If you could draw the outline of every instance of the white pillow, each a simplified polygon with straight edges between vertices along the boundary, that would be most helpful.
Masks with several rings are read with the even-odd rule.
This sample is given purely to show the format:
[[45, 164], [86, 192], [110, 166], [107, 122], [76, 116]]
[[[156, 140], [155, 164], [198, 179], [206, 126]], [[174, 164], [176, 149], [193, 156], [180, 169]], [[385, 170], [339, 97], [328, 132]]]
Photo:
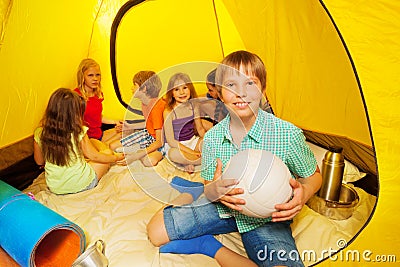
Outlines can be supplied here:
[[[344, 183], [353, 182], [359, 180], [365, 176], [366, 176], [366, 173], [360, 172], [358, 168], [353, 164], [346, 160], [344, 160], [345, 165], [344, 169], [343, 180]], [[328, 150], [309, 142], [306, 142], [309, 146], [314, 154], [317, 161], [317, 163], [321, 171], [322, 164], [322, 161], [325, 155], [325, 154]]]

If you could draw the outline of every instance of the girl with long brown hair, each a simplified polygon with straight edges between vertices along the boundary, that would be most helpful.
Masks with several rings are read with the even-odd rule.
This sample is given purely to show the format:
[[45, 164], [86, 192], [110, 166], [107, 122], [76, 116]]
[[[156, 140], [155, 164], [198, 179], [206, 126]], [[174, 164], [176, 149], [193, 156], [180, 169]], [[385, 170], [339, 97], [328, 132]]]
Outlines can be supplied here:
[[94, 188], [102, 177], [108, 172], [111, 163], [116, 163], [121, 164], [124, 160], [124, 154], [114, 153], [103, 143], [97, 140], [89, 140], [87, 133], [88, 128], [83, 125], [83, 116], [85, 109], [85, 102], [83, 98], [76, 93], [69, 89], [63, 88], [58, 88], [51, 96], [40, 125], [34, 132], [34, 159], [38, 165], [45, 165], [45, 176], [48, 187], [53, 193], [60, 194], [75, 193], [89, 189]]

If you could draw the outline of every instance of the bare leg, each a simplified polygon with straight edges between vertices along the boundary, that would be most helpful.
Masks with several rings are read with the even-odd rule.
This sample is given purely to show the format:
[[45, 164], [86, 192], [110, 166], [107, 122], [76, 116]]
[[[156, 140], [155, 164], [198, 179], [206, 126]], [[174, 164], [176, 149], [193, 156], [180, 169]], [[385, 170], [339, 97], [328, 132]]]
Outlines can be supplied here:
[[183, 170], [191, 174], [194, 172], [196, 166], [201, 164], [201, 159], [194, 155], [183, 152], [176, 148], [170, 148], [168, 152], [168, 156], [171, 161], [176, 163], [178, 168]]
[[118, 148], [121, 147], [122, 147], [122, 145], [120, 141], [121, 140], [116, 140], [112, 141], [109, 145], [110, 149], [114, 151]]
[[[96, 173], [96, 175], [99, 181], [109, 170], [111, 165], [108, 163], [100, 163], [91, 161], [87, 162], [90, 164]], [[107, 154], [108, 155], [112, 155], [113, 153], [108, 147], [105, 143], [96, 139], [90, 139], [91, 142], [96, 149], [101, 153]]]
[[190, 174], [194, 172], [195, 170], [195, 166], [192, 164], [188, 164], [190, 165], [184, 165], [184, 170]]
[[203, 138], [199, 138], [199, 139], [194, 150], [196, 151], [200, 151], [201, 153], [202, 150]]
[[[164, 221], [163, 211], [164, 207], [152, 217], [147, 226], [147, 230], [149, 238], [152, 244], [156, 246], [162, 246], [159, 251], [163, 253], [188, 254], [204, 254], [214, 258], [223, 267], [241, 267], [246, 266], [252, 267], [257, 265], [249, 259], [225, 247], [214, 238], [210, 239], [210, 237], [202, 236], [197, 238], [185, 240], [178, 240], [170, 241], [166, 229]], [[191, 195], [187, 193], [182, 193], [176, 200], [176, 205], [181, 204], [182, 205], [191, 203], [193, 199]], [[216, 252], [213, 251], [210, 247], [217, 248]]]
[[213, 127], [213, 123], [205, 119], [202, 119], [201, 122], [205, 130], [207, 131]]
[[[97, 150], [97, 151], [101, 152], [110, 150], [111, 151], [109, 148], [109, 146], [105, 143], [99, 140], [91, 138], [90, 140], [93, 145]], [[107, 153], [109, 152], [104, 152]]]
[[200, 165], [201, 163], [201, 158], [199, 158], [197, 157], [199, 156], [184, 152], [177, 148], [170, 148], [168, 151], [168, 155], [171, 160], [177, 163], [184, 165], [191, 164], [196, 165]]
[[110, 168], [110, 164], [104, 163], [96, 163], [91, 161], [87, 162], [90, 164], [96, 173], [97, 179], [99, 180], [108, 172]]
[[244, 267], [242, 266], [251, 267], [255, 267], [257, 266], [254, 262], [247, 258], [225, 247], [221, 247], [217, 252], [214, 257], [219, 264], [220, 266], [225, 267]]
[[[170, 241], [165, 226], [163, 213], [164, 207], [156, 212], [151, 219], [147, 225], [147, 230], [148, 236], [150, 241], [153, 245], [158, 247], [167, 243]], [[193, 198], [191, 194], [187, 193], [181, 193], [173, 202], [174, 205], [182, 205], [189, 204], [193, 202]]]
[[115, 128], [104, 131], [103, 134], [102, 141], [106, 143], [108, 145], [114, 141], [119, 140], [121, 139], [122, 135], [121, 133], [116, 132]]
[[158, 151], [155, 151], [151, 153], [142, 158], [141, 159], [142, 164], [147, 167], [157, 166], [155, 165], [157, 165], [159, 161], [161, 161], [163, 157], [162, 153]]

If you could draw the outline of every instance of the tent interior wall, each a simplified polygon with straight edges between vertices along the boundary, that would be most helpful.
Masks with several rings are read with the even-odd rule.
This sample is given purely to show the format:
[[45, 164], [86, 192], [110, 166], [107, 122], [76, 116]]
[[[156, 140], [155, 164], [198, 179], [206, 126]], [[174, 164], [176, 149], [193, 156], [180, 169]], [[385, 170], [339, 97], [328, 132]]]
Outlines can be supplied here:
[[[400, 94], [398, 72], [400, 57], [400, 3], [388, 0], [369, 1], [321, 0], [280, 1], [276, 0], [239, 1], [231, 0], [159, 0], [155, 1], [141, 1], [127, 12], [119, 24], [115, 50], [116, 74], [123, 99], [130, 103], [132, 75], [143, 68], [161, 72], [172, 66], [195, 61], [218, 62], [232, 51], [243, 49], [257, 53], [266, 64], [268, 76], [267, 95], [276, 115], [295, 124], [311, 134], [307, 137], [324, 146], [333, 143], [345, 144], [346, 158], [379, 180], [378, 201], [370, 220], [347, 249], [372, 250], [374, 254], [395, 254], [400, 240], [396, 224], [399, 218], [396, 197], [400, 189], [397, 182], [399, 177], [400, 144], [398, 140], [400, 125]], [[32, 155], [32, 133], [39, 122], [51, 93], [58, 87], [74, 88], [76, 84], [76, 68], [82, 58], [90, 57], [99, 62], [102, 72], [102, 85], [105, 96], [103, 115], [115, 119], [133, 116], [118, 101], [112, 80], [110, 61], [110, 42], [111, 26], [118, 11], [128, 1], [124, 0], [51, 1], [0, 0], [0, 86], [2, 94], [0, 101], [0, 170]], [[168, 81], [163, 80], [164, 88]], [[330, 138], [321, 138], [327, 134]], [[133, 101], [133, 106], [140, 103]]]

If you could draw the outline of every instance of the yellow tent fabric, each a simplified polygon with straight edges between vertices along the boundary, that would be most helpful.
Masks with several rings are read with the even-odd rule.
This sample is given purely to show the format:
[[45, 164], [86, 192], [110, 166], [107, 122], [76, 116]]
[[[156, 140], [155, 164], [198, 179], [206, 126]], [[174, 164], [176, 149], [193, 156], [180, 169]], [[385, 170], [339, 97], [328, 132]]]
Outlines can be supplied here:
[[[376, 209], [370, 221], [345, 251], [371, 251], [372, 257], [382, 255], [396, 255], [400, 237], [397, 223], [400, 219], [396, 195], [400, 190], [399, 179], [400, 143], [397, 139], [400, 134], [400, 93], [398, 76], [400, 49], [400, 3], [391, 0], [363, 1], [328, 0], [323, 1], [309, 0], [288, 1], [274, 0], [235, 1], [231, 0], [202, 0], [196, 1], [173, 0], [141, 1], [125, 15], [118, 29], [116, 55], [118, 81], [124, 98], [129, 100], [132, 74], [141, 69], [151, 69], [160, 72], [174, 65], [196, 61], [218, 62], [226, 55], [234, 50], [245, 49], [259, 54], [266, 64], [268, 73], [267, 95], [277, 115], [305, 129], [342, 136], [375, 149], [380, 187]], [[125, 113], [114, 92], [110, 64], [110, 33], [113, 20], [118, 11], [127, 1], [123, 0], [52, 1], [0, 0], [0, 86], [2, 94], [0, 101], [0, 149], [31, 135], [39, 121], [52, 91], [59, 87], [75, 88], [76, 68], [82, 58], [92, 57], [100, 63], [103, 75], [102, 84], [106, 98], [104, 102], [104, 116], [116, 119], [123, 117]], [[330, 259], [320, 265], [345, 265], [349, 262]], [[379, 264], [361, 259], [358, 266]]]

